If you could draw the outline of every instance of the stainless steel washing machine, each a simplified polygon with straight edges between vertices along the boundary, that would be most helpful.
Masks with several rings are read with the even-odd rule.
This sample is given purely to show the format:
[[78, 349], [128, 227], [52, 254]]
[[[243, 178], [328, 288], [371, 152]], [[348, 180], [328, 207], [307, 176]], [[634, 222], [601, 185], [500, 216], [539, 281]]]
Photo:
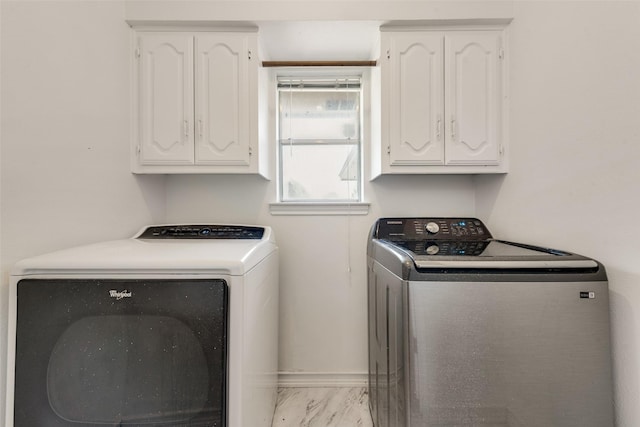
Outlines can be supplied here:
[[562, 251], [494, 239], [483, 223], [475, 218], [382, 218], [372, 227], [368, 244], [369, 384], [371, 413], [376, 427], [510, 426], [515, 427], [610, 427], [614, 425], [612, 386], [608, 285], [604, 266], [593, 259]]

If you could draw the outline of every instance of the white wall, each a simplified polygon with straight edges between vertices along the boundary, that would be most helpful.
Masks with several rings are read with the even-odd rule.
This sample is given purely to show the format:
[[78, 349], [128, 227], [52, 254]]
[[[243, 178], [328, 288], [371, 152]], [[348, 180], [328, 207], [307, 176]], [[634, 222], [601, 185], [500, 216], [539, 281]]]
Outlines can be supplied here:
[[503, 178], [487, 177], [477, 179], [477, 214], [487, 220], [494, 234], [511, 239], [557, 247], [594, 257], [605, 264], [609, 276], [611, 304], [617, 415], [619, 426], [634, 427], [640, 425], [640, 298], [640, 250], [637, 245], [640, 240], [640, 167], [640, 79], [640, 2], [530, 2], [516, 1], [510, 51], [511, 73], [511, 172]]
[[6, 306], [9, 268], [19, 259], [69, 246], [132, 235], [141, 225], [161, 219], [164, 214], [164, 186], [162, 178], [138, 179], [129, 172], [129, 133], [130, 123], [129, 32], [124, 20], [124, 3], [111, 1], [67, 2], [3, 1], [1, 6], [2, 104], [1, 150], [1, 234], [0, 325], [0, 418], [3, 421], [5, 364]]
[[3, 77], [2, 84], [2, 180], [4, 266], [20, 258], [81, 242], [100, 240], [118, 235], [125, 236], [137, 230], [140, 223], [164, 212], [162, 179], [138, 178], [131, 175], [128, 162], [130, 113], [129, 27], [124, 23], [123, 2], [7, 2], [3, 1], [2, 44]]
[[127, 0], [127, 18], [134, 21], [172, 21], [176, 22], [195, 21], [342, 21], [348, 20], [363, 21], [412, 20], [487, 19], [511, 17], [514, 0], [328, 0]]
[[365, 185], [365, 196], [372, 204], [370, 213], [364, 216], [271, 216], [267, 204], [275, 200], [275, 181], [268, 182], [258, 177], [228, 176], [173, 176], [167, 178], [167, 222], [221, 222], [265, 224], [273, 227], [280, 250], [281, 295], [280, 334], [280, 368], [286, 381], [307, 381], [311, 382], [363, 380], [367, 368], [366, 313], [366, 243], [368, 232], [375, 219], [384, 216], [423, 215], [427, 212], [434, 215], [471, 215], [474, 211], [474, 185], [471, 177], [447, 176], [384, 177]]

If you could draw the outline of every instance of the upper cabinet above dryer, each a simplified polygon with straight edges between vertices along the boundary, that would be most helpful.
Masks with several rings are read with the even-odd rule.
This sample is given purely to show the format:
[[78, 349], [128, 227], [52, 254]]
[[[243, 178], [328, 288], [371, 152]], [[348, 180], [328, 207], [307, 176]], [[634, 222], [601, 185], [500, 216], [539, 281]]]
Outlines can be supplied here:
[[135, 55], [135, 73], [136, 77], [135, 100], [136, 126], [132, 150], [132, 170], [136, 173], [231, 173], [266, 174], [259, 156], [267, 154], [259, 145], [257, 33], [236, 31], [222, 32], [136, 32]]
[[496, 27], [461, 30], [387, 28], [383, 27], [381, 37], [381, 146], [373, 152], [373, 177], [383, 174], [476, 173], [503, 173], [507, 171], [505, 117], [507, 93], [505, 83], [504, 30]]

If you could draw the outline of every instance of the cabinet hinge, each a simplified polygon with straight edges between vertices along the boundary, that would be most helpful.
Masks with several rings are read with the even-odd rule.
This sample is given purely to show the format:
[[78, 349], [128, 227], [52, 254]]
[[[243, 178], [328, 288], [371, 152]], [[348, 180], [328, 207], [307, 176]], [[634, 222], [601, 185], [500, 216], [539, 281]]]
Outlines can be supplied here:
[[389, 144], [387, 147], [387, 154], [390, 155], [391, 153], [391, 149]]
[[251, 60], [252, 58], [252, 51], [250, 50], [248, 50], [248, 59]]
[[500, 48], [499, 51], [499, 59], [504, 59], [505, 55], [505, 53], [504, 48]]
[[386, 54], [387, 59], [390, 59], [391, 57], [390, 53], [390, 49], [387, 49]]
[[248, 152], [249, 152], [249, 156], [252, 156], [253, 152], [252, 154], [252, 147], [249, 147]]

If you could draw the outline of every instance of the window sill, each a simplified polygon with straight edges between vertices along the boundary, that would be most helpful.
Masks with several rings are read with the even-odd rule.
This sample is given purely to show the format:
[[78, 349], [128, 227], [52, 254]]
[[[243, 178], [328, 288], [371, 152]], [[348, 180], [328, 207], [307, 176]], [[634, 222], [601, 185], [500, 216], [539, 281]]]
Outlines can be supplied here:
[[355, 202], [351, 203], [341, 202], [281, 202], [269, 204], [271, 215], [362, 215], [367, 215], [369, 212], [370, 203], [364, 202]]

